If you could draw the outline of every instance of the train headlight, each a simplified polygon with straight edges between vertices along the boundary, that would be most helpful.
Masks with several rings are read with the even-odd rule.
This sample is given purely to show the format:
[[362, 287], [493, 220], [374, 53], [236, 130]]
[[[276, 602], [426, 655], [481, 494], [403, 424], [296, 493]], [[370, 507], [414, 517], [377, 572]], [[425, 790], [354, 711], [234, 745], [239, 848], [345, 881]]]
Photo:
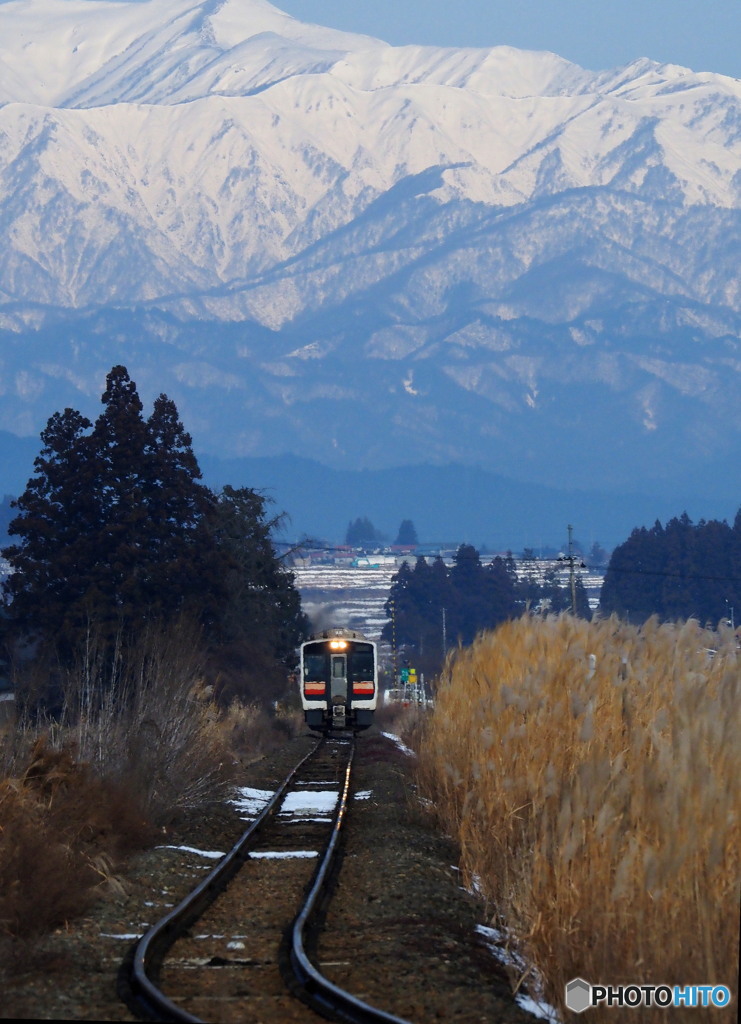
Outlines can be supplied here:
[[347, 642], [343, 640], [334, 640], [330, 642], [330, 647], [333, 649], [347, 649]]

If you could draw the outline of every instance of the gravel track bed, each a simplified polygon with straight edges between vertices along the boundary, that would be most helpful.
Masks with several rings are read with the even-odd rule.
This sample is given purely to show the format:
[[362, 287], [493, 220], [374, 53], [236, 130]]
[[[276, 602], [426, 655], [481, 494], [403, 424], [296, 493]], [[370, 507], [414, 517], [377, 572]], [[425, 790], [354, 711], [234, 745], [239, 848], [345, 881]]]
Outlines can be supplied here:
[[[352, 799], [348, 815], [349, 833], [336, 890], [317, 952], [322, 969], [331, 980], [364, 999], [416, 1024], [533, 1022], [536, 1018], [514, 1002], [507, 972], [487, 950], [474, 929], [482, 922], [482, 906], [459, 886], [454, 845], [439, 833], [415, 797], [412, 759], [374, 728], [359, 739], [353, 791], [370, 795]], [[132, 859], [110, 893], [99, 901], [89, 914], [28, 948], [16, 947], [13, 965], [4, 978], [0, 1018], [127, 1021], [136, 1019], [116, 995], [117, 970], [132, 941], [197, 883], [215, 862], [201, 854], [158, 847]], [[252, 1020], [269, 1024], [320, 1019], [281, 990], [277, 980], [277, 950], [227, 946], [247, 935], [263, 911], [245, 906], [243, 924], [235, 936], [233, 926], [224, 930], [223, 969], [233, 976], [230, 984], [249, 1001], [239, 1012], [217, 993], [206, 992], [196, 1011], [209, 1021]], [[167, 846], [186, 845], [200, 851], [227, 851], [246, 827], [231, 805], [220, 805], [182, 820], [162, 838]], [[306, 734], [291, 741], [274, 754], [242, 770], [238, 785], [272, 790], [315, 740]], [[288, 924], [296, 908], [281, 904], [281, 870], [273, 863], [264, 868], [263, 892]], [[235, 985], [233, 979], [241, 968], [244, 980]]]

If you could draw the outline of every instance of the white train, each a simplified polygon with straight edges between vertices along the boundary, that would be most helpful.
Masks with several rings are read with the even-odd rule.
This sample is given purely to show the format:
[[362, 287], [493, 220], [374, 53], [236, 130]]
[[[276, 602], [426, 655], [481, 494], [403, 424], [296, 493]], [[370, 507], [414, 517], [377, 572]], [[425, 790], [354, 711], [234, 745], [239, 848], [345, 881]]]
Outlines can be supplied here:
[[329, 628], [314, 634], [300, 646], [300, 681], [302, 704], [307, 725], [311, 728], [322, 731], [347, 728], [359, 731], [372, 725], [377, 702], [378, 686], [377, 645], [359, 632], [343, 628]]

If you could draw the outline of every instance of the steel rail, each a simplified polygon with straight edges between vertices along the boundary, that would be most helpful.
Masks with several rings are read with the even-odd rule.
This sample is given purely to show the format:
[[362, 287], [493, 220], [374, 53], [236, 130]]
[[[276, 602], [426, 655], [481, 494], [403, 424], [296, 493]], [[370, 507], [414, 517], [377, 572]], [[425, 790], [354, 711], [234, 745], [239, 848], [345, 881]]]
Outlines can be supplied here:
[[312, 749], [289, 773], [258, 816], [249, 826], [235, 845], [197, 887], [138, 941], [124, 964], [119, 975], [119, 993], [132, 1010], [145, 1019], [202, 1024], [201, 1019], [189, 1013], [166, 996], [149, 977], [154, 964], [158, 963], [181, 934], [198, 919], [223, 890], [249, 857], [249, 848], [253, 839], [270, 817], [274, 815], [286, 791], [297, 773], [325, 742], [323, 735]]
[[347, 812], [355, 747], [353, 737], [353, 745], [345, 774], [344, 784], [339, 799], [331, 836], [323, 857], [318, 867], [303, 907], [293, 923], [291, 935], [290, 963], [295, 979], [302, 991], [302, 998], [323, 1016], [351, 1024], [409, 1024], [409, 1022], [368, 1004], [331, 982], [314, 966], [306, 952], [304, 938], [331, 883], [336, 862], [341, 832]]

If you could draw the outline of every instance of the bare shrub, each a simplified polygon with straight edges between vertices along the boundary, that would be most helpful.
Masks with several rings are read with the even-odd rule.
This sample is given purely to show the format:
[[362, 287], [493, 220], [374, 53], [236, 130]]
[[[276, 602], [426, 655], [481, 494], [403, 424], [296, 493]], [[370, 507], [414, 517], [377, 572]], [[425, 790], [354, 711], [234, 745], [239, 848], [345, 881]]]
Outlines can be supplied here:
[[94, 636], [86, 647], [79, 665], [69, 674], [65, 688], [66, 697], [60, 732], [74, 741], [83, 759], [90, 762], [102, 777], [123, 780], [148, 817], [159, 825], [169, 822], [180, 812], [222, 797], [230, 780], [232, 761], [209, 689], [202, 683], [203, 659], [195, 633], [186, 621], [166, 631], [154, 629], [144, 632], [136, 645], [112, 665], [99, 657]]
[[38, 738], [29, 752], [28, 762], [21, 775], [0, 781], [0, 935], [31, 938], [83, 911], [98, 891], [113, 883], [115, 870], [123, 854], [147, 845], [153, 834], [130, 795], [117, 786], [96, 776], [89, 765], [77, 763], [71, 748], [53, 749], [46, 737]]
[[[576, 975], [611, 984], [630, 981], [651, 984], [725, 984], [737, 988], [739, 879], [739, 695], [741, 668], [736, 634], [701, 630], [695, 621], [672, 626], [651, 620], [639, 629], [613, 618], [592, 623], [567, 616], [524, 618], [482, 635], [449, 660], [437, 693], [435, 710], [422, 741], [420, 779], [448, 828], [460, 841], [463, 868], [544, 980], [547, 999], [563, 1009], [564, 984]], [[641, 1020], [653, 1020], [652, 1011], [643, 1009]]]
[[26, 759], [31, 747], [39, 735], [39, 729], [31, 727], [27, 719], [22, 717], [16, 724], [6, 723], [0, 731], [0, 779], [14, 776], [24, 769], [18, 767], [21, 762], [25, 768]]

